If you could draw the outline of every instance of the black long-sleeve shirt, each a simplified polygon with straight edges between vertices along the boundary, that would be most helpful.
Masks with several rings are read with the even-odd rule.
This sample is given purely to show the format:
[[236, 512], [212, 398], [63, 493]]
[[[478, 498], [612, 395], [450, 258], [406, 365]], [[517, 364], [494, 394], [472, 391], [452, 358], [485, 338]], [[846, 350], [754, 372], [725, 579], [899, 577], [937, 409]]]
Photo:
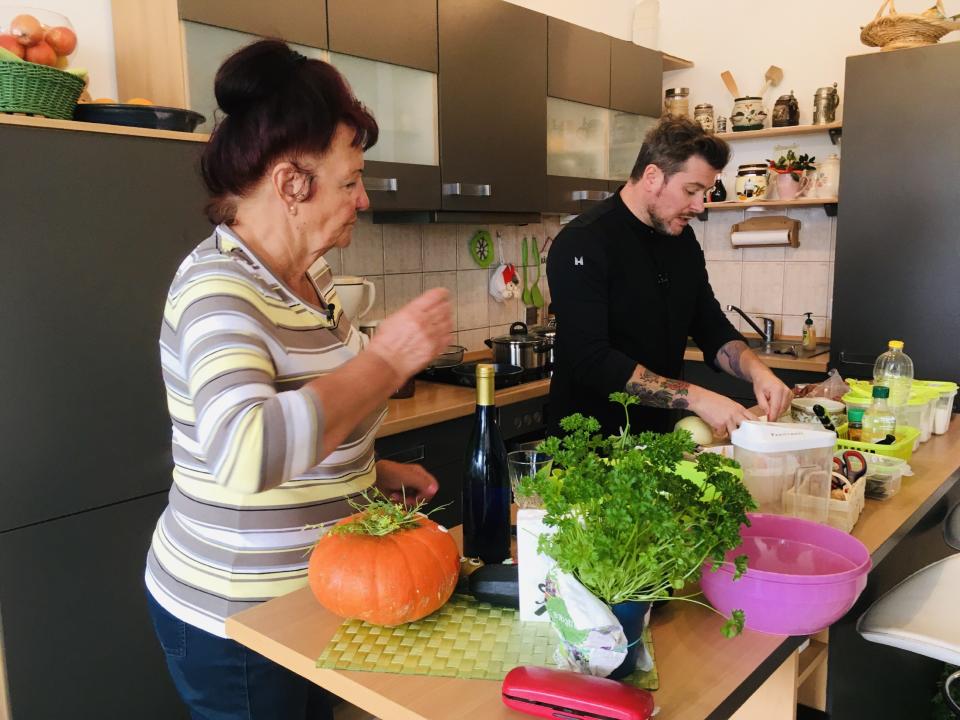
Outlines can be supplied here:
[[[551, 385], [549, 410], [550, 434], [559, 434], [559, 419], [576, 412], [598, 418], [605, 433], [615, 433], [625, 423], [622, 408], [608, 400], [609, 393], [624, 389], [637, 364], [668, 378], [681, 378], [687, 336], [692, 337], [713, 369], [717, 352], [726, 342], [743, 339], [721, 310], [708, 281], [704, 256], [691, 228], [687, 227], [678, 237], [661, 234], [643, 223], [626, 207], [618, 192], [568, 224], [557, 236], [548, 254], [547, 273], [557, 328], [554, 374]], [[670, 412], [663, 408], [631, 407], [631, 430], [669, 431]]]

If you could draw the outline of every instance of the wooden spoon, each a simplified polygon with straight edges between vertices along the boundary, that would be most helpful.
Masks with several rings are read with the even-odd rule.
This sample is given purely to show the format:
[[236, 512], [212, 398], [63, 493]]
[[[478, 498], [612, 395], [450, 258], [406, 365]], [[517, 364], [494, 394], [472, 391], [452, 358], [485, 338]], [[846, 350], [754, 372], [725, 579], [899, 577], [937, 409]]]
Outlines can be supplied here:
[[723, 71], [721, 74], [721, 78], [729, 92], [732, 94], [735, 99], [741, 97], [738, 88], [730, 71]]
[[766, 72], [764, 77], [765, 81], [760, 92], [757, 94], [761, 98], [768, 87], [776, 87], [783, 80], [783, 73], [782, 69], [774, 65], [771, 65]]

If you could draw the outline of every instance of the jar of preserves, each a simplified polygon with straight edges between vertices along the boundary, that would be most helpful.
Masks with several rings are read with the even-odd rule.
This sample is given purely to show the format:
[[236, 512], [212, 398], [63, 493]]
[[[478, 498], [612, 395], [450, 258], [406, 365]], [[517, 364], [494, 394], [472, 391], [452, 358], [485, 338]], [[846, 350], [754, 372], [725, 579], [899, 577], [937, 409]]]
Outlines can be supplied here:
[[664, 113], [668, 115], [689, 117], [689, 88], [683, 87], [669, 88], [665, 90]]
[[744, 164], [739, 166], [736, 179], [735, 188], [737, 199], [742, 202], [765, 199], [767, 187], [768, 166], [764, 163]]
[[709, 133], [714, 132], [714, 109], [712, 105], [707, 103], [695, 105], [694, 114], [694, 118], [704, 131]]

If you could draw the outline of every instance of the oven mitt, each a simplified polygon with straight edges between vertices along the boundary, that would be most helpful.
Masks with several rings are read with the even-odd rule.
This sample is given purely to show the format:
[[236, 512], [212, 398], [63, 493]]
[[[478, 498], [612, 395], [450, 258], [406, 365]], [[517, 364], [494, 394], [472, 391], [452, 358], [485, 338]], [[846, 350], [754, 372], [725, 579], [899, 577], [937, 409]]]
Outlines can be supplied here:
[[501, 263], [495, 270], [492, 275], [489, 282], [489, 291], [491, 295], [496, 301], [501, 303], [519, 296], [519, 279], [515, 267], [511, 264]]
[[546, 607], [552, 627], [559, 637], [560, 643], [555, 654], [555, 660], [559, 668], [596, 676], [606, 677], [622, 663], [627, 654], [628, 649], [626, 636], [621, 625], [608, 606], [593, 595], [573, 576], [555, 567], [548, 572], [545, 585]]

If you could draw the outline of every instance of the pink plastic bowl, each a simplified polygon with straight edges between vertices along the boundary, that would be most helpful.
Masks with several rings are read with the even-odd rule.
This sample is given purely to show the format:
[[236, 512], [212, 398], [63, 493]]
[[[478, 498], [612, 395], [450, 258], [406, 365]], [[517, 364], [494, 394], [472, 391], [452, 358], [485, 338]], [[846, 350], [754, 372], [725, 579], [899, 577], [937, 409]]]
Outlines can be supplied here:
[[[734, 609], [744, 610], [746, 628], [766, 633], [788, 635], [808, 635], [821, 631], [842, 617], [853, 605], [866, 585], [871, 562], [868, 550], [859, 540], [834, 528], [794, 517], [763, 514], [748, 514], [752, 526], [741, 528], [741, 545], [727, 553], [725, 561], [716, 572], [711, 572], [709, 563], [704, 566], [701, 582], [703, 593], [716, 609], [727, 615]], [[739, 580], [733, 581], [732, 559], [741, 554], [748, 555], [748, 570]]]

